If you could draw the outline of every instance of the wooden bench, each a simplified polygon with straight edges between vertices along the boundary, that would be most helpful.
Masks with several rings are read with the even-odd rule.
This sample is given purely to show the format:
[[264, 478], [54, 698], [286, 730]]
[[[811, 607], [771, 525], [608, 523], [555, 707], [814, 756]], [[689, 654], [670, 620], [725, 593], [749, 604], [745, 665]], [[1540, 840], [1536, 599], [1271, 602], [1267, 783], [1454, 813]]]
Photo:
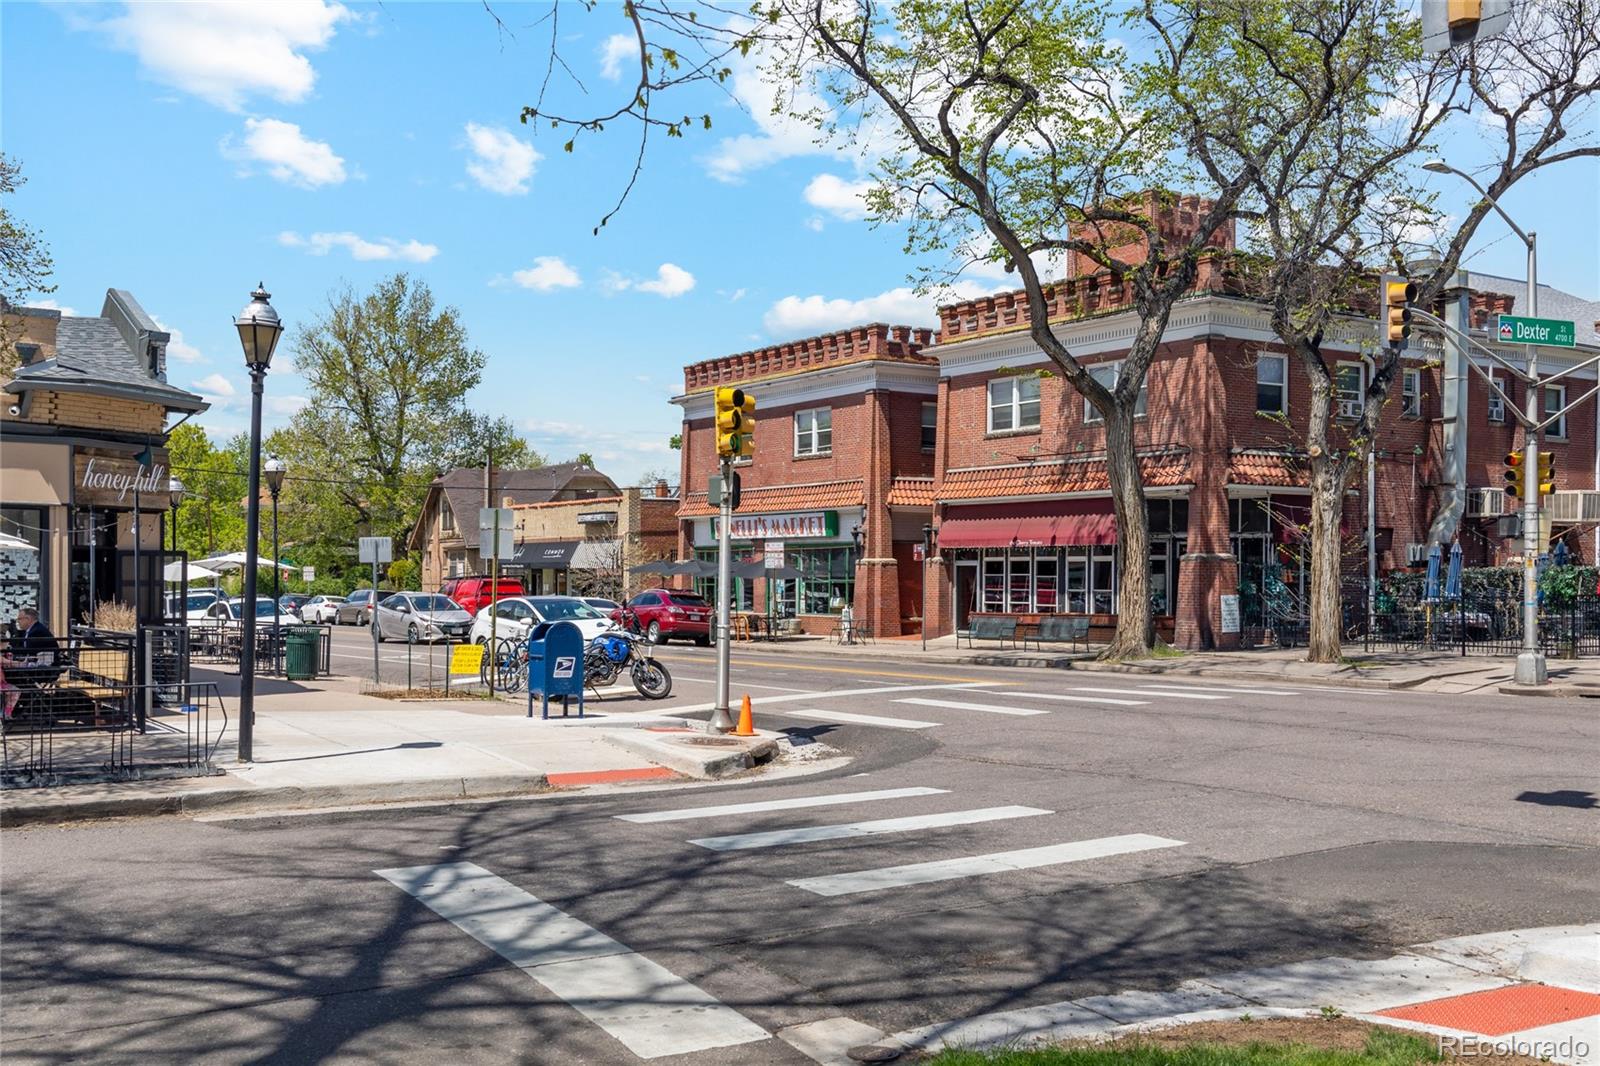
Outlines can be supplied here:
[[[994, 640], [1001, 642], [1010, 642], [1013, 647], [1017, 647], [1018, 637], [1018, 620], [1014, 618], [971, 618], [966, 636], [969, 647], [973, 647], [976, 639]], [[961, 633], [957, 633], [957, 647], [960, 645]]]
[[71, 653], [66, 673], [51, 686], [40, 690], [45, 706], [55, 705], [55, 721], [73, 720], [90, 729], [114, 729], [131, 727], [133, 721], [131, 663], [131, 653], [128, 649], [105, 648], [80, 648]]
[[1081, 643], [1087, 650], [1090, 621], [1088, 617], [1056, 617], [1043, 617], [1038, 624], [1036, 632], [1031, 636], [1023, 638], [1024, 648], [1030, 640], [1042, 649], [1043, 643], [1067, 644], [1074, 648]]

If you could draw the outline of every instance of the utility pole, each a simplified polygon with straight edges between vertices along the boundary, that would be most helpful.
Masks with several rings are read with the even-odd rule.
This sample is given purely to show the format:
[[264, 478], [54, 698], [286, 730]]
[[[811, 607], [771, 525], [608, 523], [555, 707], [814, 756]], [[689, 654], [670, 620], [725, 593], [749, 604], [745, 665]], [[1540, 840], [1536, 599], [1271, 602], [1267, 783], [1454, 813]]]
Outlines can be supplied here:
[[[1518, 684], [1544, 684], [1547, 679], [1547, 666], [1539, 638], [1537, 562], [1540, 530], [1540, 494], [1538, 490], [1538, 455], [1543, 388], [1538, 383], [1537, 346], [1529, 343], [1525, 348], [1528, 385], [1525, 407], [1526, 420], [1524, 450], [1525, 468], [1534, 484], [1524, 500], [1523, 603], [1523, 645], [1517, 661], [1515, 679]], [[1527, 248], [1527, 316], [1537, 316], [1536, 233], [1530, 232], [1524, 237]]]
[[730, 683], [731, 631], [730, 607], [731, 575], [732, 462], [731, 457], [724, 456], [720, 464], [722, 487], [718, 524], [718, 573], [716, 585], [717, 605], [716, 623], [718, 631], [715, 706], [707, 723], [707, 733], [728, 733], [734, 725], [731, 717], [729, 688]]
[[[494, 697], [496, 666], [498, 651], [496, 617], [498, 582], [499, 513], [493, 501], [493, 469], [492, 444], [486, 451], [484, 494], [484, 508], [494, 508], [490, 572], [491, 580], [490, 603], [490, 616], [488, 690], [490, 697]], [[479, 537], [480, 541], [480, 559], [482, 555], [482, 540], [484, 532], [480, 521]]]

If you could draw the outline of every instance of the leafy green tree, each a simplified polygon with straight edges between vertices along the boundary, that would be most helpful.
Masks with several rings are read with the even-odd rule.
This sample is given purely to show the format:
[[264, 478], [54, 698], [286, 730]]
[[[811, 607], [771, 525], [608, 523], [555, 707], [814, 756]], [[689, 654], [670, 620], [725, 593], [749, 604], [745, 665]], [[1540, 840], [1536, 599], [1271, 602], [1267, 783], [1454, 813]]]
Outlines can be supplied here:
[[[0, 308], [7, 304], [24, 305], [31, 294], [45, 294], [55, 291], [56, 286], [49, 280], [53, 272], [53, 259], [41, 235], [13, 214], [9, 201], [26, 181], [21, 172], [21, 163], [0, 152]], [[0, 329], [0, 374], [8, 378], [17, 365], [12, 329]]]
[[244, 504], [247, 493], [247, 478], [244, 463], [247, 443], [241, 438], [218, 448], [200, 426], [188, 421], [173, 429], [168, 438], [169, 467], [185, 486], [185, 496], [176, 516], [179, 549], [187, 551], [191, 559], [240, 550], [244, 548], [245, 518]]

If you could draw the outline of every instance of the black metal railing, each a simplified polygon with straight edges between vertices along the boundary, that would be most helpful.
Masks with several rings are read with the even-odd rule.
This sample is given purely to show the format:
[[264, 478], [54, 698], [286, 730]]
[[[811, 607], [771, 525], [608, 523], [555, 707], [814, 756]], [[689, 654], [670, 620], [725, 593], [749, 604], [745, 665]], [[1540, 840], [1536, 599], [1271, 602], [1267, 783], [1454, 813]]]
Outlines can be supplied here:
[[[331, 672], [332, 646], [332, 628], [327, 625], [296, 624], [274, 631], [271, 626], [257, 628], [255, 634], [255, 665], [257, 675], [272, 675], [282, 671], [284, 663], [284, 648], [291, 629], [318, 629], [317, 672], [323, 676]], [[241, 628], [235, 623], [223, 623], [206, 620], [193, 623], [187, 627], [188, 655], [194, 662], [238, 666], [242, 643]]]

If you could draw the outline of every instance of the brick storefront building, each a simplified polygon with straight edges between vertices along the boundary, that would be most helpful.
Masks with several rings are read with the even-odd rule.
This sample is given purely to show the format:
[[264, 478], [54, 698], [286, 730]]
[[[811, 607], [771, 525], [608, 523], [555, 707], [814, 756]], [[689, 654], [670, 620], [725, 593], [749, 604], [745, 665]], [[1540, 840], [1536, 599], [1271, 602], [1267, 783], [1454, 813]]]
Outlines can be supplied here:
[[736, 606], [796, 619], [807, 632], [828, 632], [844, 602], [852, 603], [856, 617], [880, 635], [897, 635], [920, 624], [921, 566], [915, 557], [932, 510], [938, 364], [923, 353], [932, 331], [875, 324], [693, 364], [685, 369], [685, 393], [673, 400], [683, 408], [679, 556], [715, 559], [714, 508], [708, 503], [706, 485], [718, 468], [712, 423], [715, 387], [736, 385], [748, 389], [758, 400], [754, 459], [735, 466], [742, 478], [742, 503], [731, 528], [737, 558], [761, 558], [769, 541], [783, 541], [786, 563], [804, 575], [795, 580], [736, 582]]

